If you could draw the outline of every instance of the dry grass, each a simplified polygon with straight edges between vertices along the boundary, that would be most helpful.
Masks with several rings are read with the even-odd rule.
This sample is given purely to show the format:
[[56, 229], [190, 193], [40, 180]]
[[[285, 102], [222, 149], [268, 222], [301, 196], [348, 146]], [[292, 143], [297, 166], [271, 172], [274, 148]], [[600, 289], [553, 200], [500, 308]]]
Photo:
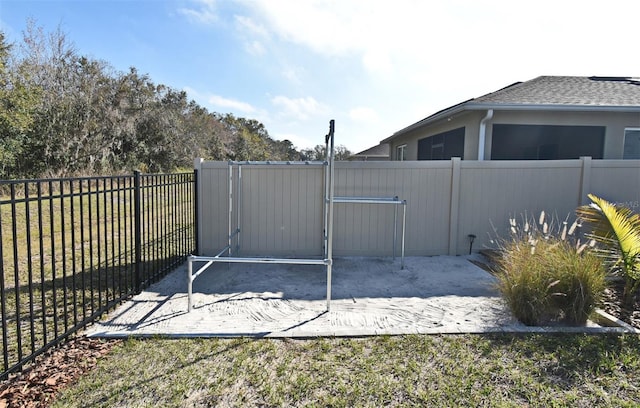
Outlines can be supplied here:
[[412, 336], [299, 340], [202, 339], [186, 340], [128, 340], [100, 362], [98, 368], [81, 379], [79, 383], [63, 392], [54, 406], [60, 407], [113, 406], [142, 407], [168, 406], [183, 407], [226, 406], [542, 406], [581, 406], [630, 407], [640, 405], [640, 358], [637, 353], [640, 343], [639, 336], [535, 335], [518, 336], [506, 335]]

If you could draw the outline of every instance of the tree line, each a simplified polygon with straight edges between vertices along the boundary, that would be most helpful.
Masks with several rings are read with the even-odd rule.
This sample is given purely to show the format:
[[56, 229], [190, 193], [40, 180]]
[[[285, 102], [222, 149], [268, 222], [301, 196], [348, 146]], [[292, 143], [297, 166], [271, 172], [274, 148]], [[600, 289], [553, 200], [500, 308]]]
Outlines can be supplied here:
[[[257, 120], [209, 111], [188, 98], [186, 92], [157, 83], [133, 67], [127, 72], [118, 72], [106, 62], [81, 55], [63, 31], [46, 32], [30, 20], [19, 44], [8, 44], [4, 32], [0, 32], [0, 179], [119, 173], [139, 169], [146, 172], [162, 172], [191, 167], [195, 156], [213, 160], [324, 160], [324, 146], [298, 151], [290, 140], [273, 140], [264, 125]], [[338, 161], [352, 155], [343, 145], [336, 148]]]

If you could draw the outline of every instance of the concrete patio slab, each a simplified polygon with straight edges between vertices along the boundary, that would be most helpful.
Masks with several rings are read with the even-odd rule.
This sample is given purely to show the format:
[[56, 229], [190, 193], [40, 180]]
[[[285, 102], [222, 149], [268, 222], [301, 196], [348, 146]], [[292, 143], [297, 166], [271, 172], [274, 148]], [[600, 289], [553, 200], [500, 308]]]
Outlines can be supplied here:
[[[156, 284], [124, 303], [100, 322], [90, 327], [87, 334], [93, 337], [161, 336], [178, 337], [295, 337], [393, 335], [402, 334], [558, 331], [558, 328], [533, 328], [525, 326], [512, 317], [494, 287], [495, 278], [469, 261], [469, 257], [434, 256], [405, 258], [405, 269], [400, 269], [400, 262], [385, 258], [334, 258], [331, 311], [326, 312], [326, 269], [321, 266], [279, 265], [271, 264], [215, 264], [193, 282], [194, 310], [187, 312], [187, 273], [185, 264]], [[567, 331], [591, 331], [604, 329], [597, 327], [580, 327]]]

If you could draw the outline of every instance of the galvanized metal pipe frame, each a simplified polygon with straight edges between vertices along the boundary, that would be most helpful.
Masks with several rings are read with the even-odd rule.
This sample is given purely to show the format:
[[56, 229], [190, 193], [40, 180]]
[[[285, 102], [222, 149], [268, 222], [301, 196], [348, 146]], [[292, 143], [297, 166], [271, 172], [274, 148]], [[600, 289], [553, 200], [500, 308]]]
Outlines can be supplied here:
[[[326, 266], [330, 273], [332, 259], [322, 259], [280, 258], [257, 258], [223, 257], [217, 256], [211, 257], [190, 255], [188, 259], [188, 311], [192, 311], [192, 288], [193, 282], [197, 277], [214, 263], [244, 263], [267, 264], [282, 264], [305, 265], [322, 265]], [[193, 262], [207, 262], [194, 273], [193, 272]], [[330, 281], [329, 279], [327, 298], [327, 311], [329, 310], [331, 297], [330, 290]], [[226, 251], [226, 247], [222, 252]]]
[[[335, 122], [331, 119], [329, 132], [325, 138], [326, 162], [309, 162], [246, 161], [240, 162], [229, 161], [229, 193], [228, 238], [228, 245], [214, 257], [192, 255], [188, 257], [188, 311], [192, 311], [192, 290], [193, 282], [197, 277], [214, 263], [257, 263], [311, 265], [326, 265], [327, 281], [327, 290], [326, 294], [327, 310], [330, 311], [332, 262], [334, 185], [333, 179], [334, 171], [334, 144]], [[236, 238], [236, 250], [240, 249], [241, 225], [241, 216], [240, 212], [241, 206], [242, 165], [282, 165], [327, 166], [324, 174], [325, 194], [323, 202], [324, 224], [323, 238], [324, 246], [324, 259], [278, 258], [250, 258], [232, 257], [233, 251], [233, 238]], [[233, 166], [238, 166], [237, 200], [234, 200], [233, 190]], [[232, 226], [234, 201], [237, 206], [237, 225], [235, 231]], [[203, 266], [193, 273], [193, 262], [206, 262]], [[220, 257], [225, 252], [229, 252], [227, 257]]]
[[331, 120], [329, 133], [325, 137], [326, 154], [328, 165], [328, 180], [329, 185], [328, 192], [328, 197], [325, 197], [324, 205], [327, 207], [326, 213], [327, 217], [326, 245], [326, 259], [329, 261], [326, 267], [327, 281], [327, 287], [326, 291], [327, 295], [327, 312], [330, 311], [330, 305], [332, 281], [332, 262], [333, 240], [333, 217], [334, 195], [334, 166], [335, 162], [334, 151], [334, 136], [335, 124], [334, 120]]
[[[192, 311], [192, 290], [193, 282], [197, 277], [214, 263], [237, 263], [319, 265], [326, 266], [327, 283], [326, 296], [326, 310], [330, 311], [332, 278], [333, 234], [333, 207], [335, 203], [380, 204], [388, 204], [395, 205], [394, 219], [393, 256], [395, 260], [397, 235], [397, 206], [402, 204], [401, 268], [404, 269], [406, 214], [406, 200], [401, 200], [397, 197], [334, 197], [334, 168], [335, 161], [334, 144], [335, 122], [331, 119], [329, 132], [325, 138], [326, 162], [289, 162], [259, 161], [229, 162], [229, 188], [228, 245], [213, 257], [192, 255], [188, 257], [188, 311]], [[241, 225], [242, 187], [242, 165], [286, 165], [325, 166], [323, 212], [324, 224], [323, 235], [324, 259], [307, 258], [252, 258], [234, 257], [233, 237], [236, 239], [235, 251], [240, 250]], [[237, 189], [237, 199], [234, 199], [234, 176], [233, 166], [238, 166]], [[235, 231], [232, 224], [234, 202], [236, 206], [237, 217]], [[206, 263], [193, 274], [193, 262], [204, 262]], [[226, 251], [228, 256], [221, 257]]]
[[402, 219], [401, 248], [401, 269], [404, 269], [405, 245], [406, 214], [407, 201], [399, 199], [397, 196], [393, 197], [340, 197], [334, 197], [333, 202], [336, 203], [372, 204], [379, 204], [394, 205], [394, 225], [393, 248], [393, 257], [395, 260], [397, 241], [397, 209], [400, 204], [403, 210]]

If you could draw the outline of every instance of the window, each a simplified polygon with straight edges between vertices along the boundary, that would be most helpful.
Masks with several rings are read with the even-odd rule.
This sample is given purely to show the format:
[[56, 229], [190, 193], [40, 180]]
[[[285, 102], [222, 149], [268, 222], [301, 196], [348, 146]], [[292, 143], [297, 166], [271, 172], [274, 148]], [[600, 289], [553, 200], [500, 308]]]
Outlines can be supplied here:
[[458, 157], [462, 158], [464, 154], [464, 142], [465, 128], [461, 127], [453, 130], [441, 133], [425, 138], [418, 140], [418, 160], [449, 160], [453, 157]]
[[401, 161], [405, 161], [406, 159], [406, 149], [407, 145], [406, 144], [402, 144], [404, 145], [397, 146], [396, 151], [396, 160]]
[[640, 128], [626, 128], [624, 134], [624, 144], [623, 159], [640, 159]]
[[575, 159], [584, 156], [589, 156], [595, 159], [602, 159], [603, 153], [605, 130], [605, 126], [577, 126], [555, 125], [529, 125], [493, 124], [491, 156], [491, 160], [552, 160]]

